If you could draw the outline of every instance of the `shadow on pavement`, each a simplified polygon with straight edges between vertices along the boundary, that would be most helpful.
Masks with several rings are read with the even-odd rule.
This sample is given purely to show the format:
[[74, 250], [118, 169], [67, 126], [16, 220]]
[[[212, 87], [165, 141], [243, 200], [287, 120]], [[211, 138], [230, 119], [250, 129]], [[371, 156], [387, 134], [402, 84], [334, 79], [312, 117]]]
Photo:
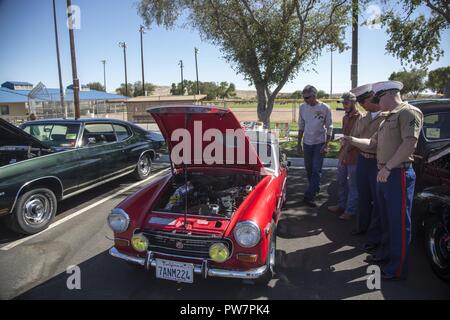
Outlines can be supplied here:
[[[325, 185], [318, 199], [320, 207], [315, 209], [306, 208], [301, 205], [301, 195], [306, 186], [302, 171], [291, 172], [288, 184], [287, 203], [278, 227], [277, 274], [268, 286], [261, 287], [236, 280], [214, 278], [206, 279], [196, 276], [194, 284], [182, 284], [156, 279], [153, 270], [148, 272], [141, 268], [129, 265], [112, 257], [105, 251], [80, 264], [82, 280], [82, 290], [68, 290], [66, 284], [69, 275], [64, 272], [18, 297], [20, 299], [159, 299], [165, 300], [180, 299], [206, 300], [211, 299], [228, 299], [232, 300], [251, 299], [440, 299], [450, 298], [450, 288], [434, 276], [427, 264], [421, 242], [414, 243], [411, 251], [410, 276], [407, 281], [397, 282], [382, 282], [381, 290], [370, 290], [367, 286], [367, 264], [362, 262], [366, 255], [361, 248], [364, 242], [364, 237], [355, 237], [350, 235], [354, 222], [342, 222], [325, 208], [336, 201], [336, 184], [332, 182]], [[334, 171], [325, 172], [323, 182], [334, 181]]]
[[[53, 222], [55, 222], [62, 218], [78, 207], [82, 205], [86, 206], [95, 200], [100, 197], [106, 197], [129, 185], [137, 182], [138, 181], [131, 176], [127, 175], [94, 188], [65, 200], [59, 202], [57, 212]], [[7, 216], [0, 219], [0, 246], [26, 237], [28, 236], [16, 233], [7, 228], [6, 223]], [[154, 167], [153, 175], [163, 169], [167, 168], [167, 164], [160, 163], [156, 163]], [[117, 196], [117, 198], [123, 198], [124, 194], [126, 196], [130, 195], [142, 186], [131, 189]]]

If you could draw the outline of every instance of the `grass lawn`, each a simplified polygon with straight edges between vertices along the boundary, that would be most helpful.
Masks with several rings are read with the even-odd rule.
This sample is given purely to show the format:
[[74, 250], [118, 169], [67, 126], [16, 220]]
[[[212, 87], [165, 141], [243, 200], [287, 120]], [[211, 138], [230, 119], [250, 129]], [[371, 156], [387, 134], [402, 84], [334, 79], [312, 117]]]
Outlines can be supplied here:
[[[280, 153], [284, 153], [289, 157], [304, 157], [303, 153], [298, 155], [297, 150], [297, 140], [295, 140], [293, 141], [284, 142], [280, 143]], [[339, 151], [340, 147], [340, 143], [337, 141], [331, 141], [329, 145], [330, 146], [330, 150], [326, 157], [329, 158], [337, 158], [338, 156]]]
[[[289, 126], [289, 130], [292, 131], [298, 131], [298, 123], [290, 123]], [[333, 127], [336, 128], [342, 128], [342, 122], [333, 122]], [[275, 123], [271, 123], [271, 129], [275, 129]]]
[[[256, 109], [257, 105], [256, 100], [255, 102], [249, 101], [245, 101], [241, 102], [237, 101], [212, 101], [211, 103], [219, 107], [234, 108], [252, 108]], [[300, 105], [305, 101], [301, 100], [293, 100], [291, 101], [279, 102], [275, 102], [274, 109], [281, 108], [291, 108], [294, 106], [298, 106]], [[320, 100], [329, 105], [333, 109], [341, 108], [343, 104], [336, 102], [339, 100]]]

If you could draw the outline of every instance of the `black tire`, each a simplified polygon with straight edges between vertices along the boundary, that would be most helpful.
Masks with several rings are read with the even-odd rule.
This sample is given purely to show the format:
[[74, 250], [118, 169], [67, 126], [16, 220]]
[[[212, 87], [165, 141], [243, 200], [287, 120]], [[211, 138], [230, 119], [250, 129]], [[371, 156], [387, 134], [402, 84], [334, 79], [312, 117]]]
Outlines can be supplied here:
[[152, 158], [150, 153], [144, 153], [139, 159], [135, 170], [134, 175], [137, 180], [144, 180], [148, 178], [151, 175], [152, 171]]
[[272, 280], [275, 274], [276, 260], [277, 262], [276, 253], [276, 226], [274, 221], [271, 222], [274, 227], [273, 227], [270, 235], [269, 252], [267, 259], [266, 264], [268, 268], [264, 275], [254, 280], [255, 284], [258, 286], [267, 286], [270, 281], [271, 280]]
[[19, 196], [13, 213], [9, 218], [8, 226], [14, 231], [26, 235], [30, 235], [38, 233], [46, 229], [52, 221], [57, 211], [57, 199], [53, 191], [49, 189], [40, 187], [40, 188], [33, 189]]
[[432, 268], [436, 275], [445, 281], [450, 282], [450, 246], [449, 241], [450, 234], [446, 231], [439, 214], [435, 214], [428, 217], [425, 224], [425, 244], [427, 256]]

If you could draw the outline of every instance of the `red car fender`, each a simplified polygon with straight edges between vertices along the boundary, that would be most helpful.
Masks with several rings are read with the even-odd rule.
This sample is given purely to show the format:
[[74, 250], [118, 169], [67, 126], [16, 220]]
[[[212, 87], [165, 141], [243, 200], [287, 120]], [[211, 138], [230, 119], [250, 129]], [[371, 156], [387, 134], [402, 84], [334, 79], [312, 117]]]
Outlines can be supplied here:
[[142, 225], [147, 213], [163, 188], [171, 178], [171, 172], [154, 180], [149, 184], [137, 192], [131, 195], [124, 200], [116, 207], [124, 210], [129, 216], [130, 220], [130, 224], [128, 228], [125, 232], [119, 234], [115, 232], [114, 236], [121, 239], [130, 240], [135, 230], [140, 228]]

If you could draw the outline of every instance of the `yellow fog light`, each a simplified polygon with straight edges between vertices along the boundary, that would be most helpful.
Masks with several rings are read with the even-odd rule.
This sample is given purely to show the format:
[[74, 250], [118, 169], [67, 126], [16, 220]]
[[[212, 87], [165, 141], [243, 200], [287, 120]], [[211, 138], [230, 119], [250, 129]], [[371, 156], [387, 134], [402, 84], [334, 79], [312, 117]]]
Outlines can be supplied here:
[[227, 260], [229, 256], [229, 251], [227, 247], [222, 243], [216, 243], [212, 245], [211, 246], [209, 250], [209, 254], [212, 260], [216, 262], [221, 263]]
[[136, 234], [132, 236], [131, 242], [132, 246], [135, 250], [139, 252], [143, 252], [147, 250], [148, 246], [148, 241], [146, 237], [142, 234]]

